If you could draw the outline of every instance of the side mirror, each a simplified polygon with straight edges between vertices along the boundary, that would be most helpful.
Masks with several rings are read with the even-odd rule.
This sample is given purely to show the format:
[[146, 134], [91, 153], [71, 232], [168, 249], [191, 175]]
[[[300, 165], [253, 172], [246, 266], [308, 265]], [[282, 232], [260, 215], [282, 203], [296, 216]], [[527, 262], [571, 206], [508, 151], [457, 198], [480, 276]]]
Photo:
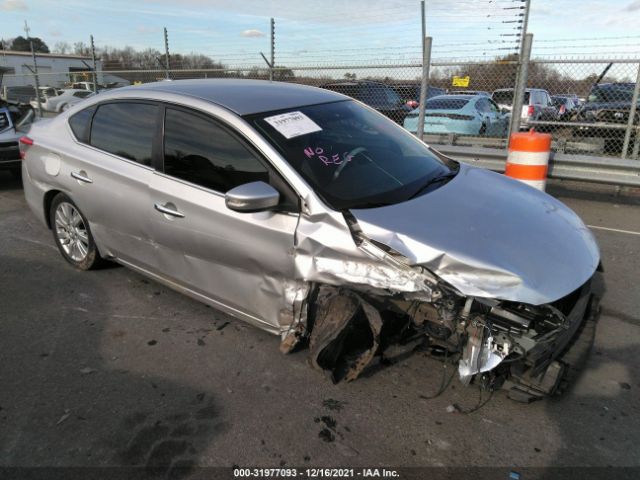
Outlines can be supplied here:
[[228, 191], [225, 195], [225, 204], [230, 210], [247, 213], [269, 210], [275, 207], [279, 204], [280, 195], [278, 191], [270, 185], [261, 181], [257, 181], [238, 186]]

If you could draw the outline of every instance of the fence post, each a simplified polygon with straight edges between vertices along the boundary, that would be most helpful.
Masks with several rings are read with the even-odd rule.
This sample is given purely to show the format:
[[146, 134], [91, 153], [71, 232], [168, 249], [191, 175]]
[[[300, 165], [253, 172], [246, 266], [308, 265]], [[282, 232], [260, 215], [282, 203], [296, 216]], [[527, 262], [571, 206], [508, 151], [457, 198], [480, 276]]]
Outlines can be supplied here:
[[168, 28], [164, 27], [164, 35], [165, 57], [165, 71], [166, 79], [170, 79], [170, 75], [169, 71], [170, 69], [170, 58], [169, 51], [168, 34], [167, 29]]
[[96, 57], [94, 39], [93, 35], [90, 36], [91, 52], [92, 57], [93, 73], [93, 87], [94, 93], [97, 93], [97, 70]]
[[424, 136], [424, 129], [425, 111], [429, 82], [429, 77], [431, 57], [432, 41], [432, 37], [424, 37], [423, 42], [423, 58], [422, 73], [420, 94], [418, 122], [417, 129], [417, 135], [420, 140], [423, 140]]
[[40, 88], [39, 83], [37, 63], [36, 56], [33, 45], [33, 41], [30, 40], [30, 46], [32, 57], [33, 64], [34, 70], [33, 68], [35, 86], [36, 92], [36, 100], [38, 107], [38, 113], [41, 118], [43, 117], [43, 111], [41, 102], [40, 97]]
[[274, 72], [273, 72], [275, 65], [275, 23], [274, 18], [270, 18], [270, 53], [269, 72], [269, 80], [273, 82], [273, 78]]
[[[627, 156], [627, 152], [631, 138], [631, 134], [634, 129], [636, 130], [636, 145], [638, 141], [638, 129], [634, 127], [635, 116], [637, 109], [637, 104], [640, 91], [640, 65], [639, 63], [637, 76], [630, 109], [624, 140], [622, 151], [622, 159], [625, 159]], [[635, 145], [634, 148], [634, 156], [635, 154]]]
[[524, 39], [522, 53], [519, 58], [518, 66], [517, 83], [513, 98], [513, 105], [511, 115], [511, 119], [509, 127], [509, 138], [513, 132], [514, 133], [520, 131], [520, 126], [521, 114], [524, 101], [526, 85], [527, 85], [528, 69], [530, 58], [533, 39], [533, 34], [525, 34]]

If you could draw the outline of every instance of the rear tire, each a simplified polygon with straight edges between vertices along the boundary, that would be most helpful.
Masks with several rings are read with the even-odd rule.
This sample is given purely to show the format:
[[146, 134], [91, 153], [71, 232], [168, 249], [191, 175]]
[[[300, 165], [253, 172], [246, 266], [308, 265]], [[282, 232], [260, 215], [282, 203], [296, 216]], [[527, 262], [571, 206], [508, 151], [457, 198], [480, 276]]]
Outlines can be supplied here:
[[49, 214], [50, 223], [55, 243], [65, 260], [75, 267], [81, 270], [89, 270], [97, 268], [103, 263], [90, 230], [88, 221], [72, 200], [66, 194], [58, 193], [52, 202]]
[[479, 134], [480, 136], [484, 136], [486, 134], [487, 128], [486, 124], [483, 123], [481, 127], [480, 126]]

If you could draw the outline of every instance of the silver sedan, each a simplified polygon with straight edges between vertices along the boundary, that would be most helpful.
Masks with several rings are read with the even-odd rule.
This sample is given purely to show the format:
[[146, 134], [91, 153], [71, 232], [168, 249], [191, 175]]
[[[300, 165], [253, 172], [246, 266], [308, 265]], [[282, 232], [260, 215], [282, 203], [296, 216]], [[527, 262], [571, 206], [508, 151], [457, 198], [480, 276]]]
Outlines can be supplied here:
[[92, 97], [52, 120], [35, 125], [22, 141], [24, 192], [30, 207], [50, 230], [63, 257], [78, 269], [89, 270], [106, 260], [115, 261], [234, 316], [280, 336], [282, 352], [309, 345], [311, 365], [327, 372], [334, 381], [355, 379], [371, 363], [419, 348], [457, 361], [460, 381], [491, 389], [505, 387], [514, 399], [530, 401], [558, 391], [575, 355], [571, 346], [584, 345], [596, 311], [591, 283], [601, 260], [592, 234], [572, 211], [550, 196], [501, 175], [459, 163], [440, 154], [371, 108], [338, 93], [300, 85], [246, 80], [195, 80], [157, 83], [122, 89]]

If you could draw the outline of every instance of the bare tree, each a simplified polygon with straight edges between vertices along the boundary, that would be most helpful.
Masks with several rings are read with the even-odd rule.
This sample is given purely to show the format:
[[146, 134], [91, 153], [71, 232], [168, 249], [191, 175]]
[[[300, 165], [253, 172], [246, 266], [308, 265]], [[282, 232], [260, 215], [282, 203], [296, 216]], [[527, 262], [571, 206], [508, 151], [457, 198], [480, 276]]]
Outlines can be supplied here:
[[61, 42], [56, 42], [54, 46], [52, 52], [64, 55], [71, 52], [72, 49], [69, 43], [63, 41]]

